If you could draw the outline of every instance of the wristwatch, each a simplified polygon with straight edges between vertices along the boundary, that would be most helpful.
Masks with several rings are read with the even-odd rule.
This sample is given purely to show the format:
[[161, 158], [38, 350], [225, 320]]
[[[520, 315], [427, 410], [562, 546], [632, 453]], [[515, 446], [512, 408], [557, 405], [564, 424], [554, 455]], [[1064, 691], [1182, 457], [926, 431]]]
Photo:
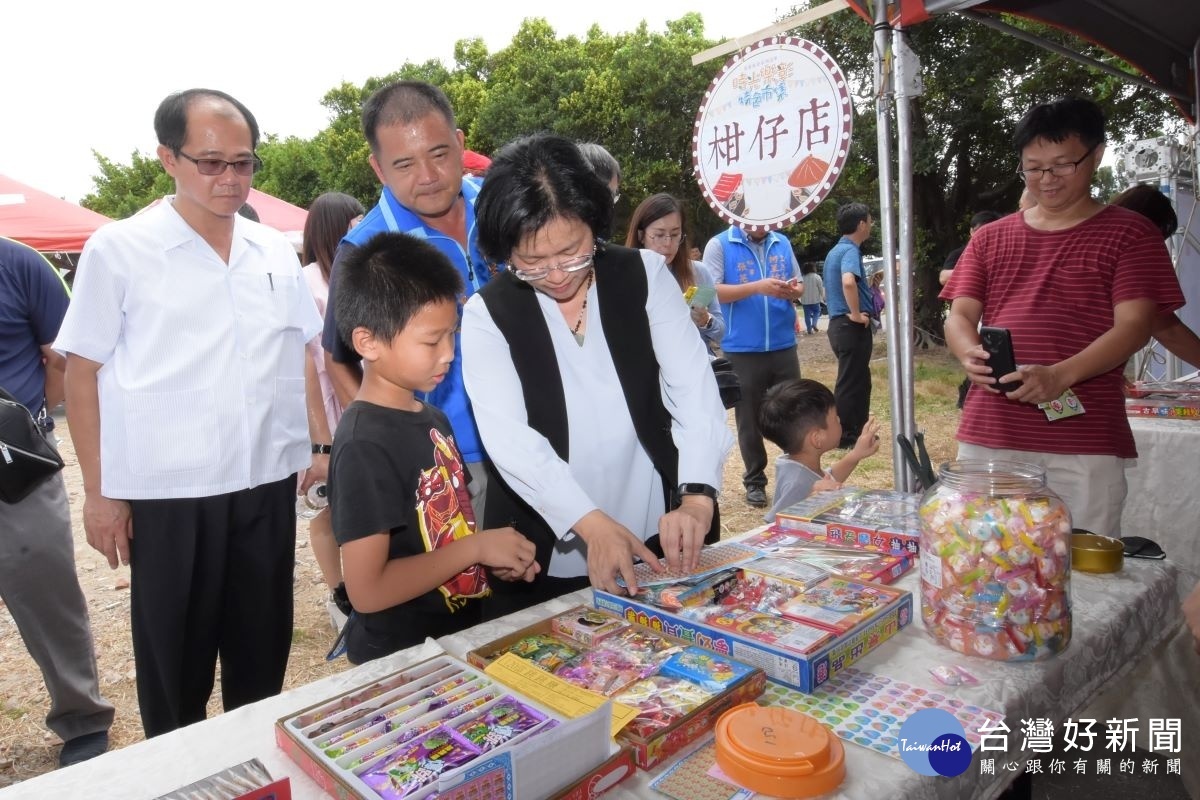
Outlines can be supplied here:
[[313, 455], [322, 454], [330, 454], [332, 450], [332, 444], [317, 444], [313, 443], [311, 451]]
[[681, 497], [691, 495], [702, 495], [710, 498], [716, 501], [718, 496], [717, 490], [713, 487], [707, 484], [699, 483], [681, 483], [678, 489], [678, 493]]

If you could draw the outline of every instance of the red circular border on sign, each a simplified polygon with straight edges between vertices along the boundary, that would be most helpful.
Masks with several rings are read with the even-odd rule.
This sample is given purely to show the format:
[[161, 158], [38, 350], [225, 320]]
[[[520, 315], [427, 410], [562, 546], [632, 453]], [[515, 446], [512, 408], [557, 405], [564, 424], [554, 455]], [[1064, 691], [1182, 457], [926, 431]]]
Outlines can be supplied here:
[[[761, 40], [732, 55], [710, 83], [695, 119], [692, 137], [692, 153], [693, 173], [710, 208], [724, 221], [750, 232], [779, 230], [798, 223], [814, 211], [832, 190], [848, 158], [853, 119], [853, 108], [845, 75], [830, 55], [815, 43], [795, 37], [776, 36]], [[733, 215], [715, 197], [700, 176], [700, 125], [716, 89], [730, 71], [757, 49], [781, 46], [792, 46], [813, 56], [827, 70], [837, 94], [841, 123], [841, 136], [845, 144], [836, 152], [827, 177], [805, 201], [788, 215], [770, 223], [754, 222]]]

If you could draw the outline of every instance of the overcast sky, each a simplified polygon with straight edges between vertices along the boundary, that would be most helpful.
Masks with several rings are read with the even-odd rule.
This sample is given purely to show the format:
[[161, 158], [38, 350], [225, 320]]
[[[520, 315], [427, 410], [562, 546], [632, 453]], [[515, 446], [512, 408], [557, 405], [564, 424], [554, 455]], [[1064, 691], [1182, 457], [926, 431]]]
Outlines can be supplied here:
[[525, 17], [545, 17], [559, 35], [583, 35], [594, 22], [608, 33], [632, 30], [644, 19], [653, 31], [663, 31], [665, 22], [693, 10], [702, 14], [708, 39], [724, 39], [747, 34], [771, 24], [792, 7], [774, 0], [613, 0], [601, 3], [577, 3], [570, 0], [466, 0], [426, 3], [405, 0], [316, 3], [246, 0], [239, 3], [183, 3], [141, 0], [31, 2], [15, 0], [3, 4], [4, 45], [0, 49], [0, 173], [72, 202], [93, 190], [94, 151], [126, 164], [134, 150], [151, 155], [156, 145], [152, 127], [154, 109], [172, 91], [198, 86], [225, 90], [252, 109], [264, 133], [310, 137], [329, 122], [319, 98], [343, 81], [360, 84], [368, 77], [388, 74], [406, 61], [421, 62], [434, 57], [451, 66], [455, 40], [482, 36], [491, 53], [507, 46]]

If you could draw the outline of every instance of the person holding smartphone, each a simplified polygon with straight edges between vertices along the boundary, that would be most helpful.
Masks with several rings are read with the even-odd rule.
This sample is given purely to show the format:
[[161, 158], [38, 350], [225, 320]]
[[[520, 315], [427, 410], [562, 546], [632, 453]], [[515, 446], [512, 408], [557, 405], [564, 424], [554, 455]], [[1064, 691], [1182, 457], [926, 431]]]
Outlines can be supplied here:
[[[1159, 232], [1141, 216], [1126, 209], [1104, 205], [1091, 197], [1089, 185], [1104, 153], [1104, 116], [1098, 106], [1085, 99], [1067, 98], [1033, 107], [1016, 126], [1017, 173], [1037, 205], [984, 226], [973, 235], [940, 296], [952, 303], [945, 327], [947, 342], [971, 381], [957, 435], [960, 458], [1024, 461], [1044, 467], [1050, 487], [1068, 504], [1075, 527], [1119, 537], [1121, 512], [1126, 494], [1125, 461], [1137, 455], [1125, 410], [1121, 376], [1127, 359], [1148, 341], [1156, 316], [1179, 309], [1184, 299]], [[1012, 371], [995, 369], [976, 326], [1009, 330], [1016, 367]], [[1020, 381], [1011, 391], [1001, 392], [996, 384]]]

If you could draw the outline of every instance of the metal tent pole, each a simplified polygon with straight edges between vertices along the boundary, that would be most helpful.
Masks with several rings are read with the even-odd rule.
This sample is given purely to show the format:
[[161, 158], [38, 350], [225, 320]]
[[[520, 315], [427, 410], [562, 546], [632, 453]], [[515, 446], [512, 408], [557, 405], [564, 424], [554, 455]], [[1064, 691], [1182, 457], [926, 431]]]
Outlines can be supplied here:
[[[883, 267], [889, 293], [887, 337], [888, 347], [890, 413], [893, 421], [892, 437], [898, 432], [895, 421], [904, 419], [904, 406], [901, 389], [899, 350], [897, 343], [900, 336], [895, 308], [898, 304], [894, 290], [896, 273], [895, 254], [894, 206], [893, 202], [890, 106], [892, 98], [892, 75], [888, 67], [890, 63], [891, 39], [885, 0], [875, 0], [873, 61], [875, 85], [875, 103], [877, 130], [878, 173], [880, 198], [878, 219], [882, 242]], [[909, 488], [911, 479], [908, 466], [893, 439], [892, 445], [894, 485], [897, 489]]]
[[[895, 327], [904, 334], [898, 343], [897, 360], [899, 364], [897, 387], [900, 398], [901, 416], [893, 418], [893, 427], [898, 428], [912, 442], [916, 433], [915, 410], [915, 389], [913, 365], [914, 334], [913, 311], [913, 282], [915, 239], [913, 197], [912, 98], [921, 95], [920, 62], [909, 46], [902, 26], [898, 25], [893, 30], [893, 43], [898, 153], [898, 206], [899, 238], [898, 291], [894, 306], [898, 316]], [[897, 487], [911, 491], [917, 488], [911, 474], [904, 484], [897, 483]]]

